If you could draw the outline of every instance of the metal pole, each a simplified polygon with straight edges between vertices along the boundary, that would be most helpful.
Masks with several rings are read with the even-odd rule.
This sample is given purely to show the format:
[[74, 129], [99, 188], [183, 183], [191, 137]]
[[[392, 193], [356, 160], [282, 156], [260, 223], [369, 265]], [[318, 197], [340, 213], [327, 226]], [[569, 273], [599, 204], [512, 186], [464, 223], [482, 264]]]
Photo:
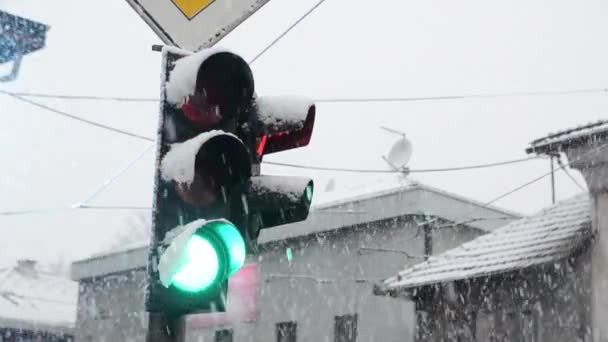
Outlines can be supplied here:
[[185, 316], [174, 317], [170, 317], [163, 313], [149, 313], [148, 328], [146, 338], [146, 342], [185, 342], [186, 329]]
[[551, 181], [551, 192], [552, 204], [555, 204], [556, 202], [555, 180], [555, 178], [554, 158], [555, 158], [552, 154], [550, 157]]

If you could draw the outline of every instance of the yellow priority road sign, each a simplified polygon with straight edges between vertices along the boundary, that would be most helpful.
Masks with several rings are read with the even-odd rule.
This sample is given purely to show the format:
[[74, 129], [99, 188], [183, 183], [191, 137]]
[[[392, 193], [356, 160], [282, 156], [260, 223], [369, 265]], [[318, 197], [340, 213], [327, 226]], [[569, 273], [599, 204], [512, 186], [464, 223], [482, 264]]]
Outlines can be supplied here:
[[189, 20], [193, 18], [212, 3], [215, 0], [172, 0], [173, 2]]
[[211, 47], [270, 0], [126, 0], [153, 30], [165, 44], [174, 46], [193, 51], [197, 51], [201, 49]]

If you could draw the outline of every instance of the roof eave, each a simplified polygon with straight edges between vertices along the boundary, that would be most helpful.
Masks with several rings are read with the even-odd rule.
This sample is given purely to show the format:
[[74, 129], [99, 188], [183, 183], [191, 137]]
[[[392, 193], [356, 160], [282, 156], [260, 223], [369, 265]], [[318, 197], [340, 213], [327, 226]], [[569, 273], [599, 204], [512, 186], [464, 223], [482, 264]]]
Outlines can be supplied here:
[[529, 154], [535, 153], [548, 155], [562, 152], [567, 149], [574, 148], [594, 141], [594, 143], [604, 141], [608, 139], [608, 130], [597, 132], [587, 135], [583, 135], [575, 137], [544, 143], [542, 141], [538, 141], [538, 143], [532, 142], [530, 147], [526, 148], [525, 152]]

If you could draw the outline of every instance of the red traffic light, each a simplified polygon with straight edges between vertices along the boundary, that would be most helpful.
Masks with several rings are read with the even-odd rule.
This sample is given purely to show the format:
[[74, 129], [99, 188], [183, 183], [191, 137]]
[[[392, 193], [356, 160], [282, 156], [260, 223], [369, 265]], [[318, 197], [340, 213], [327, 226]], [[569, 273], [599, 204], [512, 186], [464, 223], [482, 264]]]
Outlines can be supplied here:
[[230, 119], [236, 116], [252, 102], [254, 94], [254, 81], [252, 72], [248, 64], [242, 57], [229, 51], [217, 48], [204, 50], [184, 57], [175, 62], [174, 67], [169, 73], [169, 80], [166, 85], [166, 100], [177, 108], [181, 109], [188, 120], [201, 130], [209, 129], [225, 119]]
[[305, 146], [308, 145], [312, 136], [315, 118], [316, 108], [313, 102], [305, 98], [297, 97], [283, 97], [261, 97], [256, 100], [257, 113], [259, 122], [263, 135], [259, 137], [256, 148], [257, 155], [261, 158], [264, 154], [268, 154]]

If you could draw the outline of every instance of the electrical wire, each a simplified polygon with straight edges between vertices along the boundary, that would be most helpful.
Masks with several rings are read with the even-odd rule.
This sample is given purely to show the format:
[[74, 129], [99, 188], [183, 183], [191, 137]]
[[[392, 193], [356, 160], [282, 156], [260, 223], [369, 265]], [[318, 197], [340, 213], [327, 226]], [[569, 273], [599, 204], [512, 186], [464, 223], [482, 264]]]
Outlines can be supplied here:
[[111, 176], [107, 179], [84, 200], [74, 205], [77, 206], [85, 206], [96, 197], [104, 190], [110, 185], [118, 178], [145, 156], [147, 152], [151, 150], [156, 144], [151, 144], [139, 154], [136, 158], [132, 160], [123, 167], [118, 170]]
[[[583, 191], [587, 191], [573, 176], [567, 169], [566, 167], [563, 167], [563, 170], [570, 179], [579, 189]], [[560, 154], [557, 159], [559, 165], [562, 166], [563, 164], [562, 158]]]
[[105, 101], [128, 102], [158, 102], [159, 98], [131, 97], [105, 96], [85, 95], [77, 95], [55, 94], [32, 92], [19, 92], [3, 91], [4, 93], [16, 96], [25, 97], [43, 98], [65, 100], [84, 100]]
[[314, 11], [323, 3], [326, 1], [324, 0], [320, 0], [309, 10], [297, 20], [289, 27], [276, 38], [268, 45], [263, 49], [254, 57], [248, 62], [252, 64], [257, 60], [278, 42], [285, 36], [294, 28]]
[[[519, 92], [489, 93], [470, 94], [439, 96], [415, 97], [390, 97], [366, 98], [362, 97], [358, 98], [347, 97], [341, 98], [320, 98], [313, 100], [317, 103], [378, 103], [383, 102], [387, 103], [394, 102], [409, 102], [434, 101], [493, 98], [518, 97], [564, 95], [589, 94], [596, 93], [608, 93], [608, 88], [588, 88], [586, 89], [578, 89], [558, 91], [541, 91]], [[54, 94], [35, 92], [14, 92], [1, 90], [6, 94], [23, 97], [29, 97], [48, 98], [66, 100], [84, 100], [107, 101], [130, 102], [158, 102], [159, 98], [131, 97], [105, 96], [85, 95]]]
[[505, 97], [523, 97], [540, 96], [565, 95], [595, 93], [608, 93], [608, 88], [588, 88], [586, 89], [579, 89], [559, 91], [540, 91], [518, 92], [490, 93], [469, 94], [459, 95], [440, 96], [418, 97], [396, 97], [374, 98], [327, 98], [315, 99], [315, 103], [366, 103], [389, 102], [406, 102], [429, 101], [457, 100], [468, 99], [498, 98]]
[[[133, 165], [135, 164], [136, 160], [131, 162], [124, 168], [120, 170], [114, 175], [103, 183], [101, 188], [95, 192], [84, 201], [68, 207], [53, 208], [16, 211], [8, 211], [0, 212], [0, 216], [20, 215], [31, 214], [44, 213], [62, 210], [75, 209], [93, 209], [112, 210], [110, 209], [125, 210], [133, 209], [142, 210], [149, 210], [149, 207], [142, 207], [120, 206], [113, 207], [109, 206], [105, 207], [95, 206], [89, 206], [85, 204], [92, 198], [97, 195], [120, 175]], [[508, 161], [496, 163], [474, 165], [465, 167], [438, 169], [420, 169], [430, 172], [440, 172], [440, 170], [447, 171], [465, 170], [486, 167], [505, 165], [509, 163], [514, 163], [541, 158], [542, 157], [538, 157], [533, 157]], [[487, 206], [509, 195], [514, 192], [518, 191], [527, 186], [547, 176], [544, 175], [526, 183], [519, 187], [492, 200], [483, 206]], [[149, 150], [149, 147], [138, 156], [137, 160], [141, 158], [145, 152]], [[453, 225], [462, 224], [464, 223], [456, 223]], [[427, 224], [435, 221], [425, 222]]]
[[42, 214], [55, 213], [63, 211], [86, 210], [107, 210], [111, 211], [118, 210], [151, 210], [151, 207], [139, 206], [103, 206], [75, 205], [73, 206], [60, 207], [52, 208], [47, 208], [35, 209], [23, 210], [1, 211], [0, 216], [15, 216], [35, 214]]
[[75, 115], [69, 113], [26, 98], [21, 96], [15, 95], [9, 92], [0, 89], [0, 92], [26, 103], [46, 110], [59, 115], [81, 122], [116, 133], [148, 141], [154, 141], [154, 139], [119, 129], [109, 126], [85, 119]]
[[265, 161], [264, 164], [312, 170], [346, 172], [361, 173], [430, 173], [441, 172], [458, 171], [478, 169], [507, 165], [540, 159], [543, 157], [536, 156], [523, 158], [491, 163], [473, 165], [457, 167], [438, 168], [420, 169], [387, 170], [379, 169], [356, 169], [332, 167], [310, 166], [298, 164]]
[[[556, 171], [563, 170], [567, 167], [576, 162], [584, 158], [593, 153], [595, 153], [604, 148], [608, 147], [608, 145], [600, 145], [580, 155], [573, 160], [566, 163], [560, 163], [559, 167], [555, 170], [550, 171], [535, 178], [523, 184], [500, 195], [482, 204], [483, 207], [487, 207], [504, 198], [543, 179]], [[468, 218], [452, 224], [454, 226], [460, 225], [465, 223], [471, 218]], [[430, 224], [435, 222], [439, 220], [439, 218], [434, 218], [434, 219], [421, 223], [424, 224]], [[465, 216], [470, 216], [475, 209], [471, 209]]]

